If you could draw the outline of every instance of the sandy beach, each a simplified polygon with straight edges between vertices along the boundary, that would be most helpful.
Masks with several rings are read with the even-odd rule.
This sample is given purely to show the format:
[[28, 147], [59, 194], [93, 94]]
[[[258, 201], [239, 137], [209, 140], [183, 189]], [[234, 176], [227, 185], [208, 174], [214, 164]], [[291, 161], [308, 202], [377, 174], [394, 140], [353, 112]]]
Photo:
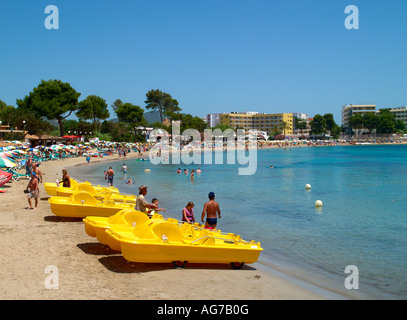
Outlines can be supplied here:
[[[52, 214], [48, 202], [49, 196], [40, 183], [40, 198], [37, 210], [29, 210], [26, 196], [23, 192], [28, 182], [27, 178], [5, 184], [6, 193], [0, 194], [0, 210], [2, 218], [0, 224], [2, 251], [0, 258], [0, 299], [52, 299], [56, 300], [65, 299], [71, 300], [80, 299], [108, 299], [179, 300], [183, 299], [198, 300], [259, 300], [282, 299], [326, 299], [326, 297], [259, 268], [259, 264], [248, 265], [239, 270], [232, 270], [229, 265], [188, 264], [184, 269], [177, 269], [169, 264], [141, 264], [128, 262], [117, 252], [101, 244], [94, 238], [88, 236], [85, 232], [83, 222], [79, 219], [66, 219], [57, 217]], [[62, 176], [62, 169], [78, 165], [87, 165], [84, 157], [50, 161], [41, 164], [40, 168], [43, 173], [43, 182], [53, 182]], [[47, 289], [45, 284], [49, 275], [46, 271], [48, 266], [55, 266], [58, 271], [58, 289]], [[90, 167], [97, 161], [118, 161], [118, 155], [91, 160]], [[136, 153], [129, 153], [128, 158], [136, 156]]]

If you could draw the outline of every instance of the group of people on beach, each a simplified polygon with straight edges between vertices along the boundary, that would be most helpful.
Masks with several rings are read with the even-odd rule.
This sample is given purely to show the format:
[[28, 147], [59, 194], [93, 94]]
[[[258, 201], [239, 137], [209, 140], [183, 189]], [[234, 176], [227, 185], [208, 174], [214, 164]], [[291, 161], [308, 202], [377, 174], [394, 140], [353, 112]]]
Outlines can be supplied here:
[[[27, 168], [26, 164], [26, 169], [30, 176], [30, 179], [25, 190], [24, 191], [27, 195], [28, 202], [29, 206], [26, 208], [36, 210], [38, 205], [39, 192], [39, 184], [43, 182], [43, 176], [41, 171], [38, 167], [37, 163], [31, 164], [31, 168]], [[62, 174], [63, 176], [61, 181], [56, 181], [58, 186], [61, 182], [63, 187], [71, 188], [70, 176], [68, 174], [66, 169], [62, 169]], [[32, 198], [34, 201], [34, 205], [33, 207]], [[27, 161], [28, 164], [33, 163]]]
[[[203, 224], [205, 221], [205, 226], [209, 228], [215, 228], [217, 224], [217, 219], [221, 217], [221, 213], [219, 205], [215, 200], [215, 193], [211, 191], [208, 195], [209, 200], [204, 205], [201, 218]], [[182, 211], [182, 220], [184, 223], [188, 223], [192, 224], [196, 222], [195, 219], [193, 209], [195, 204], [190, 200]], [[208, 216], [204, 222], [205, 216]]]
[[[215, 200], [215, 193], [211, 191], [208, 195], [209, 201], [205, 203], [203, 209], [201, 219], [202, 223], [205, 223], [205, 227], [210, 228], [216, 228], [218, 218], [221, 218], [221, 213], [219, 205]], [[166, 212], [166, 210], [158, 207], [158, 198], [153, 198], [150, 204], [145, 198], [148, 192], [147, 186], [143, 185], [139, 187], [139, 196], [137, 197], [135, 209], [141, 212], [145, 212], [150, 218], [155, 213], [162, 211]], [[196, 222], [193, 209], [195, 205], [191, 200], [182, 210], [182, 223], [188, 223], [193, 224]]]
[[[217, 219], [220, 218], [221, 211], [220, 213], [219, 204], [215, 200], [215, 192], [210, 192], [208, 196], [209, 201], [204, 204], [201, 221], [205, 222], [205, 226], [211, 228], [215, 228], [217, 224]], [[144, 212], [150, 217], [155, 213], [162, 211], [166, 212], [164, 208], [159, 208], [157, 198], [152, 199], [151, 203], [148, 202], [145, 197], [148, 193], [146, 185], [139, 186], [139, 194], [136, 201], [135, 209], [139, 211]], [[182, 210], [182, 221], [185, 223], [190, 223], [192, 224], [196, 222], [193, 210], [194, 204], [191, 200]], [[107, 181], [109, 187], [113, 186], [114, 171], [110, 165], [108, 170], [104, 172], [105, 178]], [[128, 170], [128, 168], [124, 163], [120, 171], [126, 174]], [[125, 183], [131, 185], [136, 182], [130, 179], [125, 179]], [[194, 179], [195, 168], [191, 172], [191, 180]], [[199, 168], [195, 171], [200, 174], [203, 171]], [[181, 168], [178, 168], [177, 173], [182, 173]], [[189, 173], [188, 169], [184, 169], [185, 174]], [[206, 214], [207, 216], [206, 220], [204, 220]]]
[[[29, 157], [26, 164], [26, 172], [30, 175], [30, 179], [26, 188], [24, 191], [27, 195], [29, 207], [26, 209], [36, 209], [38, 204], [39, 192], [39, 183], [42, 183], [42, 173], [37, 164], [32, 163], [32, 158]], [[215, 193], [211, 191], [208, 195], [209, 200], [204, 205], [201, 220], [207, 228], [215, 228], [217, 224], [217, 219], [221, 217], [221, 212], [218, 204], [215, 200]], [[147, 194], [147, 186], [143, 185], [139, 187], [139, 194], [136, 201], [135, 209], [139, 211], [144, 212], [150, 217], [161, 211], [166, 212], [165, 208], [159, 208], [157, 197], [152, 199], [151, 204], [144, 198]], [[195, 204], [190, 200], [182, 210], [182, 222], [187, 223], [194, 224], [196, 221], [194, 214], [194, 208]], [[70, 177], [66, 169], [62, 169], [62, 181], [57, 181], [57, 185], [62, 184], [63, 187], [71, 188], [71, 184]], [[110, 165], [108, 170], [104, 172], [105, 178], [107, 180], [109, 187], [113, 186], [114, 171]], [[127, 173], [128, 168], [124, 163], [120, 172]], [[191, 179], [193, 179], [195, 170], [194, 168], [191, 172]], [[134, 184], [134, 182], [129, 179], [125, 183]], [[200, 173], [202, 172], [199, 167], [196, 172]], [[184, 169], [184, 173], [188, 174], [188, 169]], [[176, 173], [181, 173], [181, 169], [179, 168]], [[33, 207], [32, 198], [35, 202]]]

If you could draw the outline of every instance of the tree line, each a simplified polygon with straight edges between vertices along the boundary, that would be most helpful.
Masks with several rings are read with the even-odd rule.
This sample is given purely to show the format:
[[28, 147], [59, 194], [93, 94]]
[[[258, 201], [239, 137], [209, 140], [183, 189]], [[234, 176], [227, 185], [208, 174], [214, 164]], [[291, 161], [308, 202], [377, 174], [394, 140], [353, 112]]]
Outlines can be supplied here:
[[[69, 83], [65, 83], [59, 80], [43, 80], [31, 92], [22, 99], [16, 99], [17, 108], [8, 105], [0, 100], [0, 119], [3, 124], [8, 124], [12, 127], [25, 128], [29, 134], [48, 134], [57, 130], [49, 121], [43, 119], [54, 120], [58, 125], [59, 133], [62, 137], [67, 132], [88, 133], [92, 132], [92, 136], [99, 136], [105, 140], [122, 141], [141, 141], [145, 139], [143, 133], [139, 128], [149, 126], [168, 129], [163, 123], [164, 115], [174, 120], [181, 120], [182, 125], [202, 131], [206, 128], [206, 124], [201, 118], [186, 114], [180, 113], [181, 109], [177, 100], [173, 98], [170, 94], [157, 89], [152, 89], [146, 93], [145, 104], [145, 109], [159, 112], [161, 121], [150, 125], [144, 117], [144, 109], [137, 105], [117, 99], [111, 106], [118, 120], [109, 120], [110, 114], [106, 100], [96, 95], [89, 95], [84, 100], [79, 101], [80, 94]], [[74, 114], [78, 120], [67, 119]]]
[[[362, 129], [366, 130], [369, 135], [374, 132], [377, 134], [391, 134], [397, 132], [405, 132], [406, 128], [404, 122], [396, 118], [396, 116], [388, 109], [380, 109], [378, 113], [374, 113], [356, 114], [349, 117], [349, 128], [346, 128], [335, 123], [332, 113], [328, 113], [323, 115], [317, 114], [310, 123], [311, 133], [313, 135], [325, 135], [330, 134], [335, 139], [339, 138], [341, 133], [347, 133], [353, 135], [359, 135]], [[301, 129], [306, 129], [306, 122], [296, 120], [296, 128]]]
[[349, 119], [349, 124], [352, 129], [354, 134], [359, 135], [362, 129], [366, 129], [369, 135], [374, 131], [378, 134], [389, 134], [397, 132], [403, 132], [406, 128], [404, 123], [402, 120], [396, 119], [396, 116], [388, 109], [380, 109], [378, 114], [374, 113], [358, 114], [352, 115]]

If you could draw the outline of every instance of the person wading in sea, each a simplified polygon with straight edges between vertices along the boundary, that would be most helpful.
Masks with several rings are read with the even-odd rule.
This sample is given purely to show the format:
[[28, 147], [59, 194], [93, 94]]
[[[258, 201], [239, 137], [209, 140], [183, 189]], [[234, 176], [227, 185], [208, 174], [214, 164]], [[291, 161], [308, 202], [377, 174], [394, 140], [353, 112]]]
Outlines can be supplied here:
[[219, 206], [219, 204], [214, 200], [215, 198], [215, 193], [211, 191], [208, 195], [209, 201], [205, 203], [203, 208], [201, 221], [204, 222], [205, 214], [206, 213], [207, 214], [207, 218], [205, 222], [205, 226], [208, 227], [212, 228], [216, 228], [217, 222], [217, 215], [219, 219], [220, 217], [221, 219], [221, 212]]

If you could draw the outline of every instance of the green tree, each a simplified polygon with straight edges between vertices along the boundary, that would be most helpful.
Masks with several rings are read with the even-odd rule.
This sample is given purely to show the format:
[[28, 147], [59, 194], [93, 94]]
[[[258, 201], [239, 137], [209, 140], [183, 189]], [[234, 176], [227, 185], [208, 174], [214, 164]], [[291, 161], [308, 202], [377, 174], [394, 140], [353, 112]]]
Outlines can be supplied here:
[[321, 114], [316, 114], [313, 119], [310, 123], [311, 130], [311, 134], [320, 135], [325, 133], [326, 132], [326, 128], [327, 122], [326, 118], [320, 115]]
[[117, 98], [111, 106], [113, 108], [114, 112], [117, 112], [117, 108], [121, 105], [123, 104], [122, 100], [118, 99]]
[[57, 119], [62, 137], [64, 134], [64, 129], [62, 120], [70, 116], [72, 112], [76, 111], [78, 107], [78, 99], [80, 95], [75, 89], [73, 89], [69, 83], [65, 83], [59, 80], [50, 80], [46, 81], [42, 80], [40, 84], [36, 87], [23, 99], [18, 99], [17, 102], [18, 108], [26, 112], [34, 113], [35, 115], [40, 117], [44, 116], [49, 120]]
[[331, 135], [334, 139], [338, 139], [340, 136], [341, 131], [342, 133], [342, 127], [338, 125], [335, 122], [335, 124], [331, 131]]
[[402, 132], [404, 131], [406, 127], [405, 123], [401, 120], [396, 120], [395, 123], [395, 128], [397, 132]]
[[106, 120], [102, 122], [100, 132], [103, 134], [110, 133], [112, 128], [112, 122], [107, 120]]
[[63, 125], [66, 132], [72, 131], [70, 133], [72, 136], [76, 130], [77, 132], [78, 130], [78, 121], [73, 119], [64, 119], [63, 121]]
[[15, 108], [12, 106], [8, 105], [4, 102], [0, 100], [0, 120], [2, 121], [3, 125], [10, 124], [15, 117], [16, 108]]
[[[167, 115], [171, 118], [170, 119], [175, 121], [177, 120], [181, 121], [181, 123], [180, 130], [183, 131], [187, 129], [195, 129], [199, 131], [199, 132], [203, 132], [207, 127], [207, 123], [201, 118], [190, 114], [177, 113], [179, 112], [166, 111]], [[167, 128], [170, 129], [172, 128]]]
[[363, 117], [360, 113], [356, 113], [356, 114], [349, 117], [349, 124], [353, 131], [354, 130], [356, 129], [357, 136], [359, 136], [360, 131], [363, 127]]
[[296, 129], [300, 130], [304, 130], [307, 129], [307, 123], [304, 121], [299, 121], [296, 125]]
[[380, 109], [379, 118], [380, 120], [377, 129], [377, 133], [382, 134], [388, 134], [393, 133], [396, 131], [395, 116], [394, 114], [389, 111], [391, 110], [385, 109]]
[[376, 129], [380, 122], [380, 118], [374, 113], [367, 113], [363, 115], [362, 123], [364, 128], [366, 128], [370, 134], [374, 129]]
[[323, 133], [327, 133], [328, 131], [332, 133], [333, 130], [337, 124], [336, 123], [334, 120], [333, 114], [329, 113], [325, 114], [323, 115], [325, 116], [323, 116], [326, 121], [325, 128], [325, 132]]
[[[41, 134], [48, 133], [54, 130], [54, 126], [47, 121], [45, 121], [41, 118], [36, 116], [32, 113], [26, 112], [22, 110], [6, 104], [0, 100], [0, 119], [4, 125], [8, 125], [12, 128], [16, 128], [27, 131], [30, 134]], [[19, 138], [23, 138], [22, 134]]]
[[80, 119], [87, 120], [92, 120], [93, 124], [96, 128], [97, 123], [101, 120], [105, 120], [110, 116], [105, 99], [95, 95], [89, 95], [86, 99], [80, 102], [79, 101], [78, 110], [75, 115]]
[[140, 106], [134, 105], [130, 103], [123, 103], [119, 105], [118, 105], [115, 111], [119, 120], [128, 123], [132, 123], [136, 124], [144, 122], [144, 118], [143, 115], [144, 111]]
[[145, 101], [146, 105], [146, 109], [156, 110], [160, 112], [160, 118], [163, 123], [163, 112], [173, 112], [182, 111], [177, 100], [173, 99], [171, 95], [160, 90], [156, 89], [156, 90], [152, 89], [146, 93], [146, 99]]

